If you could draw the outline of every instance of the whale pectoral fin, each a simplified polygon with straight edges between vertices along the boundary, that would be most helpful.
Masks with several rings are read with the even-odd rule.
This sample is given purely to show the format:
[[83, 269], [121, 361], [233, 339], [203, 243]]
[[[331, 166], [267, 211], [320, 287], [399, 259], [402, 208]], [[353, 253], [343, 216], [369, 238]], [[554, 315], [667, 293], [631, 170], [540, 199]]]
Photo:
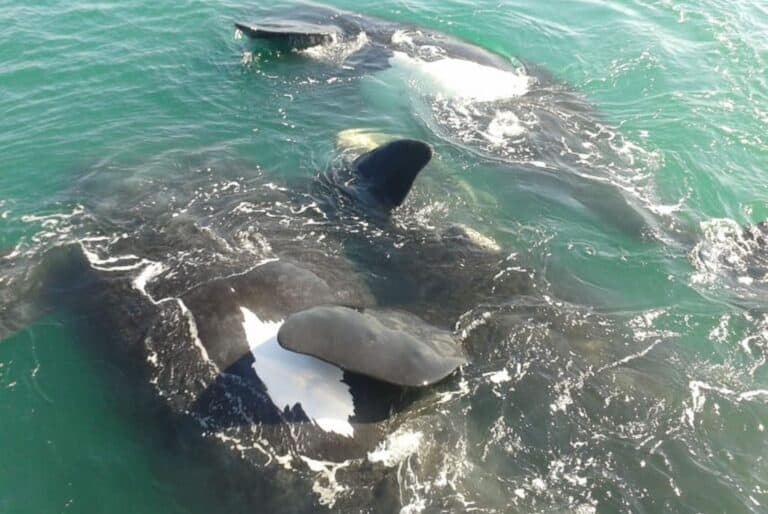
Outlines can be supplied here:
[[406, 139], [402, 139], [387, 143], [359, 157], [353, 162], [352, 167], [356, 175], [364, 180], [368, 191], [383, 205], [392, 208], [399, 206], [406, 198], [418, 173], [431, 161], [432, 151], [429, 145], [421, 141]]
[[390, 310], [369, 309], [363, 312], [343, 306], [320, 306], [301, 311], [288, 317], [277, 334], [278, 343], [287, 350], [312, 356], [338, 366], [347, 371], [363, 375], [399, 386], [422, 387], [433, 384], [445, 378], [466, 362], [461, 346], [449, 332], [430, 325], [416, 316], [405, 312]]
[[286, 45], [293, 49], [302, 49], [332, 42], [339, 32], [335, 27], [296, 23], [273, 23], [257, 25], [236, 22], [235, 26], [238, 30], [252, 38], [267, 40]]

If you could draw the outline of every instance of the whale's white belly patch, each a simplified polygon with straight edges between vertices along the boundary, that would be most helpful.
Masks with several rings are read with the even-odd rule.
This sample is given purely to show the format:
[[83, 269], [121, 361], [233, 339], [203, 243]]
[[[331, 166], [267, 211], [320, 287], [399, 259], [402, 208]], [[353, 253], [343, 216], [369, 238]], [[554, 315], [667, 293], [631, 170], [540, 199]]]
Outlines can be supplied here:
[[390, 61], [394, 68], [402, 70], [402, 74], [431, 93], [447, 99], [463, 99], [477, 101], [492, 101], [520, 97], [529, 91], [530, 79], [527, 75], [508, 70], [504, 70], [462, 59], [445, 57], [432, 61], [411, 57], [405, 53], [396, 51]]
[[299, 404], [306, 415], [323, 430], [349, 437], [354, 436], [354, 430], [348, 419], [354, 415], [353, 399], [348, 385], [343, 382], [343, 371], [337, 367], [315, 358], [285, 350], [277, 343], [277, 333], [283, 321], [274, 322], [262, 321], [255, 313], [244, 307], [240, 307], [244, 319], [243, 326], [254, 360], [253, 368], [259, 378], [263, 382], [274, 405], [281, 410]]

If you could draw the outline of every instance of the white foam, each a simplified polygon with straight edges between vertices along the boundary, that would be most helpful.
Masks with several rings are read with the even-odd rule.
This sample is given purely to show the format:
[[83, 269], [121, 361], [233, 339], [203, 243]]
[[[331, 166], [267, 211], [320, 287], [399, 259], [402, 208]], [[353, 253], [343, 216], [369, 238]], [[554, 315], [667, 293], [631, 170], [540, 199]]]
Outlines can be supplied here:
[[203, 359], [207, 362], [213, 365], [213, 361], [210, 358], [208, 353], [199, 336], [199, 333], [196, 321], [193, 314], [180, 298], [173, 298], [177, 303], [182, 313], [187, 319], [189, 333], [193, 342], [199, 351]]
[[[83, 251], [91, 266], [95, 269], [105, 271], [124, 271], [137, 269], [148, 262], [133, 254], [120, 255], [115, 257], [101, 258], [98, 254], [93, 251], [89, 250], [83, 242], [82, 239], [79, 243]], [[117, 264], [125, 261], [137, 261], [130, 264]]]
[[689, 382], [689, 386], [691, 393], [691, 404], [685, 408], [683, 415], [683, 421], [687, 422], [693, 429], [695, 426], [695, 414], [702, 411], [706, 403], [706, 392], [712, 392], [728, 398], [736, 403], [740, 403], [746, 401], [754, 401], [759, 399], [768, 402], [768, 389], [758, 389], [739, 392], [729, 388], [709, 384], [705, 382], [697, 380], [693, 380]]
[[499, 384], [510, 381], [512, 378], [507, 369], [505, 368], [499, 371], [487, 373], [484, 375], [488, 377], [489, 381], [495, 384]]
[[499, 146], [506, 144], [508, 138], [519, 136], [525, 133], [526, 129], [521, 123], [518, 117], [512, 111], [497, 111], [494, 117], [491, 121], [485, 134], [486, 138], [493, 144]]
[[376, 449], [368, 454], [368, 461], [375, 463], [381, 463], [388, 467], [392, 467], [400, 463], [413, 454], [417, 453], [422, 443], [423, 436], [422, 432], [401, 429], [393, 433], [385, 440], [378, 445]]
[[410, 47], [414, 47], [415, 45], [411, 33], [405, 30], [396, 30], [391, 37], [391, 42], [396, 45], [402, 45]]
[[272, 401], [279, 410], [299, 404], [306, 415], [323, 430], [349, 437], [354, 436], [354, 430], [348, 419], [354, 415], [353, 399], [348, 385], [343, 382], [343, 371], [337, 367], [312, 357], [288, 351], [282, 348], [277, 341], [277, 333], [283, 321], [263, 321], [246, 307], [240, 307], [244, 318], [243, 327], [255, 361], [254, 370], [266, 387]]
[[408, 72], [415, 82], [429, 90], [425, 92], [452, 99], [470, 99], [478, 101], [492, 101], [520, 97], [529, 90], [529, 77], [518, 73], [480, 64], [467, 60], [447, 57], [432, 61], [427, 61], [411, 57], [402, 52], [395, 52], [390, 61], [393, 66]]
[[10, 253], [4, 256], [3, 258], [7, 260], [11, 260], [14, 259], [22, 254], [22, 246], [23, 246], [21, 242], [19, 242]]
[[318, 495], [320, 504], [332, 508], [334, 505], [339, 495], [349, 490], [349, 487], [339, 483], [336, 477], [336, 472], [340, 469], [348, 466], [353, 462], [348, 460], [338, 463], [315, 460], [305, 456], [300, 457], [306, 463], [310, 470], [318, 474], [325, 479], [326, 484], [321, 483], [320, 479], [314, 481], [312, 488], [313, 492]]
[[[767, 262], [762, 258], [761, 245], [758, 241], [761, 237], [761, 233], [756, 229], [744, 228], [734, 220], [726, 218], [709, 220], [701, 223], [701, 227], [703, 234], [701, 241], [695, 246], [690, 255], [691, 259], [696, 271], [691, 275], [691, 283], [696, 284], [711, 285], [731, 275], [735, 277], [736, 285], [750, 286], [755, 282], [755, 278], [749, 276], [750, 268], [757, 270], [764, 270]], [[759, 277], [758, 281], [763, 282], [767, 277]]]
[[164, 268], [163, 264], [158, 262], [150, 262], [134, 280], [133, 283], [133, 287], [149, 298], [155, 304], [160, 303], [153, 299], [146, 290], [146, 287], [149, 281], [163, 272]]
[[326, 62], [341, 64], [350, 56], [361, 49], [369, 43], [369, 38], [365, 32], [360, 32], [355, 38], [347, 40], [339, 41], [337, 36], [333, 33], [331, 42], [317, 45], [297, 51], [310, 58]]
[[[187, 320], [189, 334], [193, 343], [199, 351], [203, 360], [211, 366], [216, 367], [209, 355], [199, 336], [197, 324], [193, 314], [180, 298], [170, 297], [155, 299], [151, 294], [147, 292], [146, 287], [150, 280], [158, 276], [165, 271], [165, 267], [162, 263], [150, 261], [142, 260], [141, 263], [147, 263], [147, 265], [137, 277], [133, 280], [133, 286], [151, 301], [154, 305], [160, 305], [168, 301], [176, 302], [183, 315]], [[111, 268], [112, 271], [117, 268]]]
[[25, 215], [21, 217], [21, 222], [30, 223], [38, 222], [44, 226], [49, 222], [56, 223], [70, 219], [85, 212], [85, 208], [81, 205], [78, 205], [74, 207], [71, 213], [67, 214], [61, 213], [57, 213], [46, 215]]

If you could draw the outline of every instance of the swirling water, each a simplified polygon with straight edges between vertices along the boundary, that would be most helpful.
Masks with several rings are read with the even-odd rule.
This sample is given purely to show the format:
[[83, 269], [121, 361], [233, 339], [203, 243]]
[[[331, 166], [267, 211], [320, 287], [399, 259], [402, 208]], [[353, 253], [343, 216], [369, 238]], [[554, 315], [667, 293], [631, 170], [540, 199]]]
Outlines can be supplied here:
[[[363, 76], [346, 75], [338, 62], [266, 51], [237, 36], [231, 22], [306, 9], [296, 2], [256, 5], [246, 2], [0, 3], [5, 36], [0, 44], [0, 284], [5, 338], [0, 344], [0, 512], [172, 512], [357, 510], [419, 512], [764, 512], [768, 503], [768, 421], [766, 243], [761, 221], [768, 219], [768, 72], [768, 9], [758, 1], [609, 0], [597, 2], [331, 2], [335, 7], [443, 32], [474, 43], [518, 64], [536, 65], [556, 85], [559, 103], [540, 98], [528, 104], [455, 101], [450, 96], [471, 81], [471, 74], [417, 73], [406, 64]], [[280, 461], [227, 460], [233, 445], [201, 446], [199, 424], [170, 421], [162, 405], [136, 393], [133, 369], [110, 357], [112, 340], [83, 342], [82, 322], [65, 309], [40, 312], [24, 301], [48, 252], [74, 243], [90, 253], [93, 267], [127, 272], [134, 284], [158, 298], [170, 297], [168, 282], [234, 273], [270, 254], [309, 252], [338, 257], [343, 237], [305, 223], [312, 218], [285, 199], [295, 185], [312, 178], [332, 163], [340, 141], [377, 133], [422, 138], [434, 146], [436, 158], [395, 220], [407, 230], [427, 232], [450, 221], [469, 227], [503, 255], [488, 267], [472, 270], [487, 290], [467, 292], [468, 306], [451, 321], [471, 360], [469, 365], [418, 400], [415, 409], [392, 422], [390, 436], [358, 464]], [[413, 309], [437, 320], [442, 314], [440, 296], [423, 295]], [[504, 284], [522, 278], [533, 285], [520, 294], [506, 294]], [[449, 87], [429, 95], [429, 82], [438, 76]], [[630, 207], [620, 208], [608, 200], [617, 190]], [[642, 231], [629, 219], [641, 211]]]

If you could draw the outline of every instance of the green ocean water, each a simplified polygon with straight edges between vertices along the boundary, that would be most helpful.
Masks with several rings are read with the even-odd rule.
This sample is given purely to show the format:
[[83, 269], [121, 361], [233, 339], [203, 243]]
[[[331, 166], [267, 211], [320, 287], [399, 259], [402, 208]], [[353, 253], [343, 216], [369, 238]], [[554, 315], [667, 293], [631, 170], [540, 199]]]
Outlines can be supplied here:
[[[353, 128], [424, 139], [435, 147], [435, 164], [415, 198], [417, 212], [455, 220], [490, 238], [555, 290], [552, 309], [562, 301], [611, 319], [631, 336], [569, 336], [556, 351], [537, 344], [526, 348], [524, 334], [497, 329], [498, 351], [478, 349], [463, 386], [454, 381], [443, 387], [465, 391], [445, 416], [463, 420], [465, 431], [456, 448], [460, 458], [436, 471], [417, 459], [391, 470], [405, 511], [558, 512], [765, 512], [768, 507], [768, 374], [768, 259], [762, 247], [742, 231], [768, 218], [768, 6], [758, 1], [402, 2], [333, 2], [333, 7], [443, 32], [507, 57], [540, 66], [590, 104], [606, 133], [603, 182], [627, 195], [653, 221], [654, 233], [629, 234], [621, 230], [623, 213], [595, 212], [557, 196], [559, 191], [515, 172], [519, 163], [475, 149], [429, 118], [429, 106], [392, 70], [354, 82], [314, 80], [303, 59], [263, 54], [234, 32], [233, 23], [306, 8], [292, 2], [264, 5], [245, 2], [44, 2], [28, 5], [0, 1], [0, 189], [0, 280], [5, 320], [18, 315], [10, 307], [35, 280], [34, 269], [47, 250], [82, 238], [73, 220], [90, 217], [97, 226], [131, 227], [133, 207], [146, 207], [146, 217], [183, 205], [173, 192], [191, 183], [200, 198], [219, 195], [226, 181], [248, 182], [257, 175], [283, 186], [314, 175], [334, 158], [338, 133]], [[159, 429], [162, 408], [147, 409], [131, 395], [130, 373], [109, 359], [109, 340], [100, 341], [97, 350], [82, 344], [78, 321], [62, 310], [21, 318], [0, 344], [0, 513], [86, 512], [263, 512], [263, 505], [211, 485], [221, 478], [216, 455], [190, 451], [181, 428]], [[260, 495], [282, 499], [288, 512], [304, 508], [276, 481]], [[545, 362], [545, 371], [529, 382], [525, 370]], [[513, 374], [509, 381], [490, 380], [501, 369]], [[247, 472], [280, 474], [271, 469]]]

